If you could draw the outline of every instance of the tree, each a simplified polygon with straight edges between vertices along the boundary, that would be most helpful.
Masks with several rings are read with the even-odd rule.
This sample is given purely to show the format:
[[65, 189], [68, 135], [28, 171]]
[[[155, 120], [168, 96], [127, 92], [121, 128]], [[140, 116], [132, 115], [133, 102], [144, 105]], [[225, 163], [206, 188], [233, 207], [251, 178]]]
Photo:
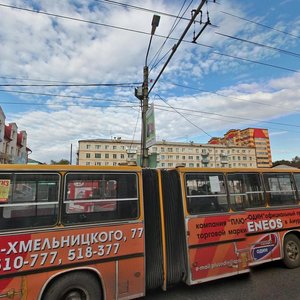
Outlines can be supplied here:
[[53, 165], [68, 165], [70, 164], [69, 160], [65, 159], [60, 159], [62, 160], [58, 161], [51, 160], [50, 164]]

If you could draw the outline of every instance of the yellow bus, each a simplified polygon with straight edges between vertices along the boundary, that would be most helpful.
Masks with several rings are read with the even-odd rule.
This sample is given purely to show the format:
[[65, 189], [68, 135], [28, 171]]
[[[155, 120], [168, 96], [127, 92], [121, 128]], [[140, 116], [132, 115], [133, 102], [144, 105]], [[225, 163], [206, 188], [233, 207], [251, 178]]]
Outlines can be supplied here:
[[300, 208], [299, 204], [300, 170], [181, 168], [169, 170], [155, 170], [126, 166], [110, 167], [1, 165], [0, 176], [0, 299], [52, 299], [131, 299], [144, 296], [148, 289], [160, 288], [165, 289], [182, 281], [190, 285], [249, 272], [251, 266], [282, 258], [288, 268], [300, 266]]

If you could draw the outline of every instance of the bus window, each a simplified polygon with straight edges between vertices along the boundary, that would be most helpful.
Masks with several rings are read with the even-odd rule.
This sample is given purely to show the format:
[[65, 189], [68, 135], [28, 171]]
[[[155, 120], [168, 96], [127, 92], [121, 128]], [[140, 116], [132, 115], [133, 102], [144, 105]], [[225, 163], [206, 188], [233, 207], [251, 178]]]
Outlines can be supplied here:
[[266, 189], [267, 196], [269, 200], [269, 206], [284, 205], [291, 205], [296, 204], [296, 196], [295, 189], [292, 182], [291, 174], [286, 173], [269, 173], [263, 175]]
[[96, 222], [132, 219], [136, 219], [138, 216], [138, 201], [137, 178], [137, 174], [119, 173], [115, 174], [111, 173], [68, 173], [66, 176], [66, 181], [65, 196], [63, 214], [63, 223], [68, 224], [87, 222]]
[[231, 205], [234, 210], [243, 210], [249, 208], [261, 207], [265, 206], [263, 191], [259, 174], [255, 173], [237, 173], [233, 174], [228, 174], [228, 185]]
[[295, 182], [298, 192], [298, 197], [300, 197], [300, 174], [298, 173], [294, 173]]
[[224, 211], [228, 211], [228, 207], [227, 198], [223, 174], [218, 174], [210, 173], [206, 174], [200, 173], [193, 173], [189, 174], [186, 174], [186, 185], [187, 205], [187, 209], [190, 214], [215, 213]]
[[1, 223], [1, 229], [8, 229], [55, 225], [57, 223], [58, 211], [59, 174], [20, 174], [16, 173], [14, 174], [0, 174], [0, 201]]

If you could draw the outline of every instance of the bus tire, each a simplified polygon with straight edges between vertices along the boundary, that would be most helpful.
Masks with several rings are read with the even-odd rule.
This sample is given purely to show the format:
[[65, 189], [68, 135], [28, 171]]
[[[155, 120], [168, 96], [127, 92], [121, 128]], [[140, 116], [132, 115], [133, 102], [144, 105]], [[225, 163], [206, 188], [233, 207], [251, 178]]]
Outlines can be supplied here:
[[75, 271], [63, 275], [54, 280], [46, 290], [42, 298], [44, 300], [67, 300], [71, 299], [90, 300], [101, 300], [102, 296], [100, 284], [96, 277], [92, 274], [88, 272], [79, 271]]
[[290, 234], [285, 237], [284, 242], [284, 254], [283, 261], [286, 267], [291, 268], [295, 268], [300, 266], [300, 242], [299, 238], [295, 235], [294, 234]]

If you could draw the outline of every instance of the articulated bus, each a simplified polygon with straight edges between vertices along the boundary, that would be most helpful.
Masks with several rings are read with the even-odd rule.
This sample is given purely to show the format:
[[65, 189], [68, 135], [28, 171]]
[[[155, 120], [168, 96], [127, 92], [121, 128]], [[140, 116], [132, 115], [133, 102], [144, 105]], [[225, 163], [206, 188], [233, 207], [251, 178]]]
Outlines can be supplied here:
[[0, 299], [54, 300], [75, 299], [131, 299], [144, 296], [149, 289], [167, 288], [181, 282], [191, 285], [249, 272], [252, 266], [281, 259], [289, 269], [300, 266], [300, 170], [183, 168], [168, 170], [143, 169], [135, 166], [106, 167], [1, 165], [0, 176]]

